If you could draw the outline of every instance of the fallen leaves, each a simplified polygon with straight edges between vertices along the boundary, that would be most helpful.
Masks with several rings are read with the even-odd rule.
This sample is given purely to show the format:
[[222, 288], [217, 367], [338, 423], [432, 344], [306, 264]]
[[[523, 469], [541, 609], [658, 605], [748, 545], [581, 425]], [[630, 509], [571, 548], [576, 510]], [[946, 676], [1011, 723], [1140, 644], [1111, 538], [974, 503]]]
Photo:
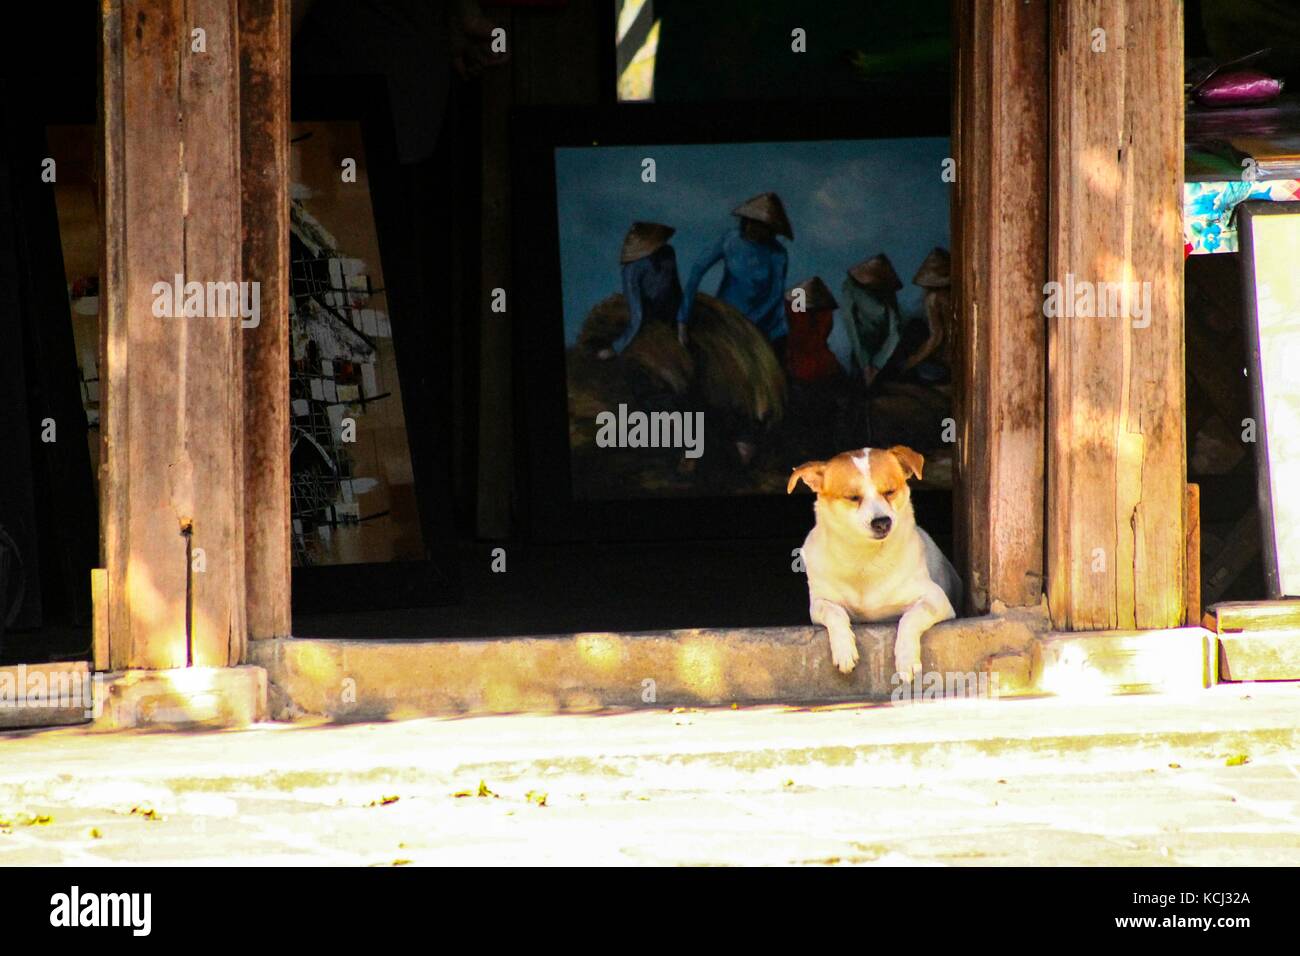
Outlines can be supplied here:
[[385, 795], [376, 800], [373, 800], [365, 806], [369, 807], [386, 806], [399, 801], [401, 797], [394, 795]]
[[15, 820], [17, 826], [46, 826], [53, 823], [53, 817], [48, 814], [41, 814], [19, 813], [12, 820], [7, 818], [0, 818], [0, 832], [11, 832], [15, 825]]
[[1249, 756], [1245, 754], [1239, 754], [1228, 757], [1225, 762], [1225, 765], [1229, 767], [1241, 766], [1250, 762]]
[[130, 815], [135, 816], [139, 816], [151, 822], [159, 822], [164, 818], [152, 806], [134, 806], [130, 811]]
[[466, 790], [455, 792], [452, 796], [456, 798], [476, 797], [481, 798], [494, 797], [492, 798], [500, 797], [487, 786], [485, 781], [480, 779], [477, 790]]

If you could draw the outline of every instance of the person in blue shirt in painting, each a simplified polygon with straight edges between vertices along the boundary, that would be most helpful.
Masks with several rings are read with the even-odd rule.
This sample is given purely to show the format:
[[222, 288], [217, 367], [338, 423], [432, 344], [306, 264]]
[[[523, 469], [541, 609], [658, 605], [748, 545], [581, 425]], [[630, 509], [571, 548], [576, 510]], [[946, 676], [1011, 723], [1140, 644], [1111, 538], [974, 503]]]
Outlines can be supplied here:
[[788, 333], [784, 299], [788, 260], [787, 251], [776, 237], [783, 235], [792, 240], [792, 229], [780, 198], [775, 193], [769, 192], [752, 197], [732, 211], [740, 221], [723, 234], [712, 248], [695, 263], [689, 274], [677, 318], [679, 339], [685, 344], [692, 305], [699, 285], [705, 274], [719, 262], [723, 263], [723, 274], [716, 296], [745, 315], [767, 339], [779, 356]]
[[673, 228], [659, 223], [635, 221], [625, 237], [620, 256], [623, 290], [629, 312], [629, 324], [600, 357], [608, 358], [623, 352], [642, 328], [651, 323], [661, 323], [671, 327], [680, 309], [682, 291], [678, 275], [675, 251], [668, 241], [675, 232]]

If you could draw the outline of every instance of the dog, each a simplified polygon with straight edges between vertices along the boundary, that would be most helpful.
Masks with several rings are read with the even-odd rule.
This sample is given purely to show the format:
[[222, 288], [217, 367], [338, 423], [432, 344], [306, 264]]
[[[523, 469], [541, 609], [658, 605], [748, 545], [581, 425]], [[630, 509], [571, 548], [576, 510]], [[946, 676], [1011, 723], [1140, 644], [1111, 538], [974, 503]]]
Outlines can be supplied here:
[[833, 664], [844, 674], [852, 672], [859, 658], [852, 622], [899, 621], [894, 653], [896, 674], [909, 684], [921, 671], [921, 635], [934, 624], [955, 617], [955, 608], [961, 607], [961, 582], [954, 568], [927, 533], [916, 525], [907, 480], [922, 477], [924, 457], [902, 445], [886, 449], [868, 448], [842, 453], [826, 461], [810, 461], [794, 469], [787, 485], [788, 494], [802, 481], [817, 495], [814, 509], [817, 522], [801, 548], [809, 586], [811, 621], [827, 628]]

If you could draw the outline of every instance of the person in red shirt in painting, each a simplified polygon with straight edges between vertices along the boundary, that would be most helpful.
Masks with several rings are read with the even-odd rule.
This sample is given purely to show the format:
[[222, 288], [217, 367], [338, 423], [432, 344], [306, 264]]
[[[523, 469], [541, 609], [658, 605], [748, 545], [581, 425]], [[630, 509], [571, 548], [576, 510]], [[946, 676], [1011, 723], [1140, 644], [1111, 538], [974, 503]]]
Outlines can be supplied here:
[[815, 276], [790, 290], [786, 295], [786, 309], [789, 331], [785, 365], [792, 382], [812, 384], [840, 378], [844, 370], [827, 344], [834, 322], [834, 311], [839, 305], [821, 277]]

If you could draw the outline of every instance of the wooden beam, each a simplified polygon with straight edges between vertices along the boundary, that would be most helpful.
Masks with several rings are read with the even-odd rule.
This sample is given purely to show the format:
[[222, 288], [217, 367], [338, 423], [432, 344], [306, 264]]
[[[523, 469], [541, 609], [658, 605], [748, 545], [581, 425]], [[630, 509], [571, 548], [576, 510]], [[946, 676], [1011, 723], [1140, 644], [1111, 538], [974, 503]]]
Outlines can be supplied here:
[[[1048, 480], [1047, 559], [1049, 605], [1054, 625], [1063, 629], [1161, 628], [1180, 624], [1185, 610], [1184, 500], [1186, 480], [1184, 417], [1183, 267], [1181, 208], [1183, 169], [1183, 5], [1162, 0], [1056, 0], [1052, 11], [1051, 200], [1049, 276], [1063, 286], [1057, 305], [1075, 304], [1076, 315], [1048, 318]], [[1132, 297], [1120, 316], [1089, 318], [1080, 283], [1124, 283]], [[1134, 306], [1142, 309], [1149, 289], [1149, 314], [1133, 318]]]
[[[156, 317], [157, 283], [170, 283], [178, 273], [188, 282], [240, 282], [238, 75], [234, 0], [105, 0], [102, 5], [104, 252], [101, 370], [106, 380], [101, 484], [103, 559], [108, 575], [109, 661], [113, 669], [229, 664], [244, 631], [243, 477], [241, 460], [242, 358], [239, 317]], [[183, 304], [172, 303], [171, 315], [184, 314]]]
[[[261, 324], [243, 331], [245, 547], [248, 636], [254, 639], [289, 636], [291, 629], [291, 559], [288, 283], [289, 187], [289, 4], [284, 0], [239, 0], [240, 104], [243, 252], [244, 278], [260, 282]], [[243, 660], [243, 647], [232, 657]]]
[[1186, 487], [1185, 511], [1186, 559], [1186, 604], [1183, 623], [1188, 626], [1195, 626], [1201, 619], [1201, 536], [1200, 513], [1200, 486], [1190, 482]]
[[957, 45], [954, 146], [958, 169], [953, 217], [957, 325], [963, 342], [956, 480], [959, 557], [967, 584], [968, 610], [985, 613], [995, 599], [1009, 606], [1038, 605], [1042, 593], [1046, 334], [1041, 314], [1047, 264], [1048, 167], [1047, 0], [1024, 2], [954, 0]]

